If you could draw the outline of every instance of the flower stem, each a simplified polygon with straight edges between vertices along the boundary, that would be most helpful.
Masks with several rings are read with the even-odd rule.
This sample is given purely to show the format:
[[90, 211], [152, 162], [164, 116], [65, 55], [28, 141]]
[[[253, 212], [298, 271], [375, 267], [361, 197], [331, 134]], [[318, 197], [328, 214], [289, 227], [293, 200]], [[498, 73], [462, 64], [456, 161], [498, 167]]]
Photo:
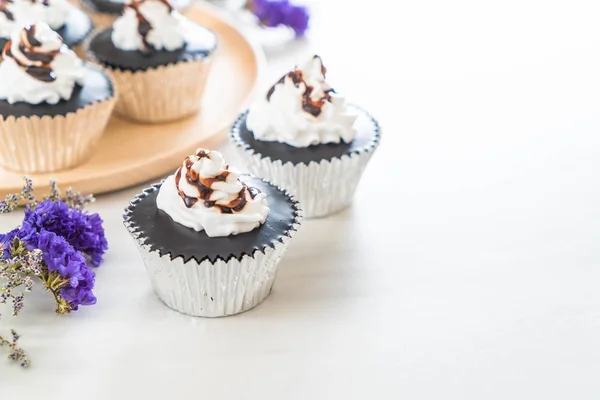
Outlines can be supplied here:
[[18, 341], [20, 337], [14, 329], [12, 329], [11, 332], [13, 338], [12, 342], [3, 338], [4, 337], [0, 336], [0, 347], [8, 347], [12, 351], [7, 358], [20, 363], [21, 367], [25, 368], [29, 367], [31, 363], [28, 357], [25, 352], [22, 348], [18, 347]]

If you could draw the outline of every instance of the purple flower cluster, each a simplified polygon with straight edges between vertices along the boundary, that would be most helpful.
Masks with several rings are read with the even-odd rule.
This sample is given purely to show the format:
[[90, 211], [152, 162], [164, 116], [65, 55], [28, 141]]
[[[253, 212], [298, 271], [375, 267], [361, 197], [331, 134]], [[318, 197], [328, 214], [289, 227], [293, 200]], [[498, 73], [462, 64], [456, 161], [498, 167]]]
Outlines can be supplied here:
[[100, 265], [102, 261], [102, 257], [108, 246], [101, 220], [98, 214], [89, 214], [82, 210], [70, 208], [65, 202], [46, 200], [37, 205], [33, 210], [29, 206], [25, 212], [24, 225], [29, 225], [38, 232], [45, 230], [53, 233], [64, 238], [75, 250], [82, 252], [89, 257], [92, 266], [96, 267]]
[[0, 247], [1, 247], [3, 251], [2, 256], [0, 256], [3, 259], [9, 259], [11, 256], [10, 247], [17, 231], [19, 230], [17, 229], [5, 234], [0, 234]]
[[298, 37], [303, 36], [306, 32], [308, 28], [309, 18], [309, 14], [307, 8], [302, 6], [292, 4], [289, 0], [248, 0], [248, 7], [257, 17], [262, 25], [269, 27], [276, 27], [282, 25], [292, 28]]
[[15, 238], [19, 239], [29, 251], [38, 249], [41, 253], [45, 270], [39, 277], [44, 281], [47, 288], [68, 303], [67, 310], [77, 310], [79, 305], [92, 305], [96, 303], [96, 298], [93, 293], [95, 281], [95, 274], [87, 264], [86, 255], [92, 266], [98, 267], [102, 261], [102, 256], [108, 247], [101, 219], [98, 214], [90, 214], [78, 208], [72, 208], [66, 203], [60, 200], [45, 200], [34, 207], [28, 206], [21, 227], [6, 234], [0, 234], [0, 245], [2, 245], [4, 259], [14, 258], [15, 254], [11, 254], [11, 247]]
[[63, 299], [71, 303], [71, 310], [77, 310], [79, 305], [92, 305], [96, 303], [96, 298], [92, 292], [95, 282], [95, 273], [87, 266], [85, 257], [65, 240], [65, 238], [45, 229], [39, 230], [28, 221], [24, 221], [22, 226], [4, 235], [0, 235], [0, 244], [4, 245], [5, 256], [11, 257], [10, 247], [15, 237], [21, 240], [29, 250], [39, 249], [42, 253], [44, 262], [48, 269], [49, 273], [57, 273], [63, 281], [67, 282], [61, 289], [60, 294]]
[[37, 244], [32, 246], [41, 250], [43, 254], [45, 264], [50, 272], [58, 272], [61, 277], [69, 282], [61, 291], [62, 298], [73, 304], [72, 310], [77, 310], [79, 305], [92, 305], [96, 303], [96, 298], [92, 292], [95, 282], [95, 273], [87, 266], [86, 261], [82, 254], [76, 250], [63, 238], [50, 231], [42, 230], [37, 237]]

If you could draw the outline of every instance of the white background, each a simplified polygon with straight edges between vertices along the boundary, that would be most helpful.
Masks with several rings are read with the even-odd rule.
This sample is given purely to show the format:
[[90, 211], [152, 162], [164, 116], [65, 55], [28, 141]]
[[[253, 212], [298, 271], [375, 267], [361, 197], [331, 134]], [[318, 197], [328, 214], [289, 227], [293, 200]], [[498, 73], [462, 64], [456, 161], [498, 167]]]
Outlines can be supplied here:
[[[54, 316], [48, 295], [40, 291], [33, 295], [19, 319], [0, 319], [1, 332], [16, 326], [34, 363], [28, 372], [0, 359], [0, 400], [26, 399], [453, 399], [600, 399], [600, 226], [600, 188], [598, 178], [600, 163], [600, 42], [598, 24], [600, 3], [593, 1], [478, 0], [368, 1], [315, 1], [313, 28], [307, 41], [270, 51], [270, 71], [264, 86], [313, 50], [323, 56], [333, 86], [378, 116], [384, 128], [384, 141], [365, 175], [352, 208], [330, 218], [305, 222], [284, 260], [273, 294], [260, 307], [239, 316], [213, 320], [188, 317], [167, 309], [153, 294], [141, 260], [121, 223], [121, 211], [139, 187], [101, 197], [92, 208], [104, 217], [111, 246], [104, 265], [97, 270], [97, 305], [65, 317]], [[18, 216], [0, 217], [0, 227], [6, 231], [18, 222]], [[233, 165], [237, 161], [226, 144], [223, 149]]]

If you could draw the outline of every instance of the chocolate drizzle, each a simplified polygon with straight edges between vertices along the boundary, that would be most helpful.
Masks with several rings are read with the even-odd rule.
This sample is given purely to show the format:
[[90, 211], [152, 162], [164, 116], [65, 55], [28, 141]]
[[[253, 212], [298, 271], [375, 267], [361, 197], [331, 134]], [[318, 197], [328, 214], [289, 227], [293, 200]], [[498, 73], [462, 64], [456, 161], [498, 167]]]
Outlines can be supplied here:
[[[224, 171], [216, 176], [208, 178], [202, 178], [197, 171], [192, 168], [194, 164], [203, 158], [209, 158], [210, 151], [199, 149], [195, 156], [189, 156], [184, 160], [185, 174], [181, 166], [176, 172], [175, 177], [175, 182], [179, 194], [187, 208], [193, 207], [198, 201], [202, 200], [205, 207], [209, 208], [216, 207], [224, 214], [231, 214], [241, 212], [247, 204], [246, 193], [247, 191], [253, 200], [260, 192], [258, 189], [245, 186], [244, 184], [237, 197], [225, 205], [217, 204], [216, 201], [210, 200], [213, 193], [212, 185], [217, 182], [226, 182], [227, 178], [230, 174], [228, 170], [229, 166], [226, 166]], [[197, 189], [198, 193], [198, 197], [192, 197], [188, 196], [181, 190], [179, 190], [179, 186], [181, 179], [184, 174], [187, 183]]]
[[15, 19], [13, 13], [6, 8], [15, 1], [11, 0], [0, 0], [0, 13], [4, 14], [6, 18], [10, 21], [15, 21]]
[[36, 49], [43, 45], [35, 37], [36, 27], [33, 25], [24, 27], [20, 33], [20, 42], [18, 49], [23, 58], [14, 56], [12, 49], [12, 40], [9, 40], [5, 46], [3, 53], [5, 58], [13, 58], [15, 62], [31, 76], [36, 79], [43, 82], [52, 82], [56, 80], [56, 76], [51, 66], [51, 64], [56, 56], [63, 51], [64, 46], [60, 46], [57, 50], [47, 51], [43, 51]]
[[274, 186], [259, 179], [241, 175], [240, 180], [247, 186], [256, 187], [270, 199], [269, 213], [265, 222], [262, 226], [242, 234], [218, 237], [209, 237], [205, 231], [198, 232], [175, 222], [167, 213], [157, 208], [156, 200], [160, 189], [160, 185], [155, 185], [145, 190], [134, 199], [128, 207], [124, 216], [125, 224], [130, 232], [153, 251], [174, 260], [179, 257], [185, 262], [193, 259], [198, 263], [207, 260], [214, 262], [221, 260], [227, 261], [234, 258], [240, 260], [247, 256], [254, 256], [255, 252], [264, 251], [268, 248], [272, 248], [294, 234], [301, 219], [298, 204], [285, 193]]
[[170, 3], [166, 0], [134, 0], [125, 5], [125, 10], [132, 9], [136, 14], [138, 22], [138, 32], [141, 36], [144, 47], [143, 51], [147, 52], [151, 52], [155, 50], [149, 43], [147, 39], [148, 34], [152, 30], [152, 26], [150, 23], [140, 11], [140, 7], [147, 1], [158, 1], [162, 3], [168, 7], [168, 12], [172, 14], [173, 8]]
[[[302, 70], [296, 67], [294, 70], [285, 75], [274, 85], [269, 90], [266, 97], [269, 102], [273, 94], [277, 85], [284, 83], [286, 78], [290, 78], [295, 87], [299, 88], [300, 84], [304, 84], [305, 90], [302, 96], [302, 107], [304, 111], [316, 117], [320, 115], [322, 108], [326, 102], [331, 102], [331, 94], [336, 92], [332, 89], [328, 89], [324, 91], [324, 95], [317, 99], [312, 99], [311, 95], [314, 90], [315, 89], [307, 84], [304, 79]], [[321, 61], [321, 71], [324, 77], [325, 77], [327, 71]], [[319, 56], [315, 55], [313, 58], [321, 60]]]

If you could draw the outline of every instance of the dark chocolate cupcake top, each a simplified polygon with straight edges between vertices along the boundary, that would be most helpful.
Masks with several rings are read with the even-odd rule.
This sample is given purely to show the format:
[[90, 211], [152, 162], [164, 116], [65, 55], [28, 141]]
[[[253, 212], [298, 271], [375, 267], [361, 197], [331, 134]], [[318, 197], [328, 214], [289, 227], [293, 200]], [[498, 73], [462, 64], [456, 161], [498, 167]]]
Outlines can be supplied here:
[[90, 10], [94, 12], [106, 14], [116, 15], [120, 15], [123, 11], [125, 2], [121, 2], [108, 0], [82, 0], [83, 5]]
[[302, 164], [308, 165], [312, 162], [318, 163], [324, 160], [340, 159], [345, 156], [373, 150], [380, 141], [380, 129], [376, 120], [369, 113], [356, 106], [348, 105], [358, 117], [354, 124], [357, 133], [354, 139], [349, 143], [332, 143], [313, 145], [306, 147], [294, 147], [285, 143], [257, 140], [254, 134], [247, 126], [247, 112], [243, 113], [234, 124], [230, 137], [237, 145], [262, 157], [275, 161], [279, 160], [283, 163]]
[[[84, 5], [91, 10], [95, 12], [115, 15], [119, 15], [123, 12], [126, 0], [83, 0]], [[186, 7], [190, 4], [190, 0], [171, 0], [170, 2], [176, 10], [182, 9]]]
[[92, 64], [86, 63], [83, 70], [83, 83], [75, 85], [72, 94], [69, 99], [60, 101], [55, 104], [42, 103], [38, 104], [31, 104], [24, 102], [18, 102], [11, 104], [5, 100], [0, 100], [0, 117], [5, 119], [11, 116], [16, 118], [37, 116], [38, 117], [48, 116], [52, 117], [59, 116], [65, 116], [70, 113], [74, 113], [83, 108], [102, 101], [112, 98], [114, 95], [114, 89], [112, 83], [106, 74], [98, 67]]
[[300, 215], [296, 202], [286, 193], [264, 181], [247, 176], [241, 176], [223, 165], [220, 153], [199, 149], [196, 155], [188, 157], [176, 173], [161, 184], [155, 185], [136, 197], [126, 211], [125, 224], [140, 242], [163, 255], [167, 254], [172, 258], [181, 257], [186, 261], [194, 258], [198, 263], [208, 258], [212, 263], [218, 259], [227, 261], [233, 257], [241, 260], [244, 255], [253, 256], [255, 251], [263, 251], [290, 236], [299, 223]]
[[0, 101], [0, 114], [4, 117], [13, 116], [52, 115], [65, 115], [89, 104], [106, 99], [113, 95], [111, 82], [97, 67], [86, 67], [80, 59], [62, 41], [61, 37], [45, 23], [41, 22], [16, 31], [4, 49], [3, 56], [4, 60], [0, 65]]
[[123, 15], [117, 19], [111, 28], [101, 32], [91, 40], [89, 48], [92, 57], [110, 67], [125, 70], [138, 71], [176, 63], [206, 58], [216, 48], [216, 36], [210, 31], [180, 15], [173, 8], [167, 0], [135, 0], [126, 5]]

